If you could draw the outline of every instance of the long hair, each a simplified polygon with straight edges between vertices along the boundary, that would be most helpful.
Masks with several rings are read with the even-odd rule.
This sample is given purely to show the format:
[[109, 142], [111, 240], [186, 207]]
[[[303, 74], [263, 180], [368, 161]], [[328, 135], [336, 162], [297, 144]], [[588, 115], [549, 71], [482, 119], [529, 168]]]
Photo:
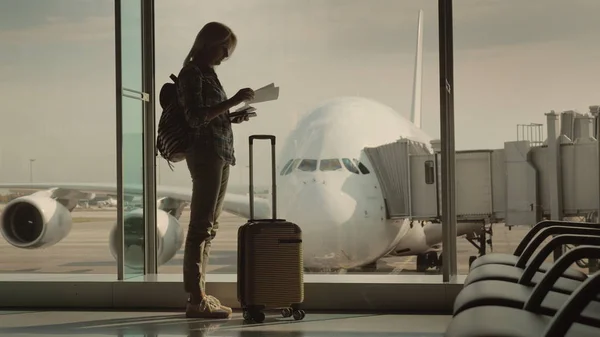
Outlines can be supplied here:
[[209, 22], [199, 32], [196, 37], [193, 45], [183, 63], [184, 67], [196, 57], [204, 52], [205, 49], [221, 44], [228, 44], [228, 54], [231, 55], [237, 43], [237, 37], [229, 27], [219, 22]]

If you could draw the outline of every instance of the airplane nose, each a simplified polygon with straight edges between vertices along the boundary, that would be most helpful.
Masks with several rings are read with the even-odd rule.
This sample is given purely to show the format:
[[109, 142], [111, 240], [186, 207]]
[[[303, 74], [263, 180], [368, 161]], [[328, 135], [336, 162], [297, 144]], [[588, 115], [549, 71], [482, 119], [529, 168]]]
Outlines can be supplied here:
[[322, 183], [308, 182], [301, 187], [288, 205], [285, 216], [286, 220], [296, 223], [302, 229], [304, 266], [319, 269], [335, 268], [335, 266], [346, 265], [354, 260], [361, 262], [361, 257], [355, 255], [354, 251], [357, 246], [355, 238], [363, 235], [356, 235], [356, 228], [353, 217], [356, 201], [339, 189], [334, 189]]
[[306, 228], [322, 228], [336, 224], [342, 224], [350, 220], [351, 216], [352, 202], [356, 202], [340, 191], [333, 191], [328, 189], [326, 185], [317, 183], [309, 183], [304, 185], [291, 201], [286, 217], [288, 220], [296, 223], [302, 227], [302, 223], [307, 223]]

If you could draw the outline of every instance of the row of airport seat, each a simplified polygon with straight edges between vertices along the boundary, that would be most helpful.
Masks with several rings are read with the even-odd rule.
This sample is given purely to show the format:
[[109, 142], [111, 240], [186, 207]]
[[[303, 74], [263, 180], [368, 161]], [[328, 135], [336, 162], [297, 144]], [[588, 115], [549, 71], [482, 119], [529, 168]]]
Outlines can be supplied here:
[[[453, 316], [444, 337], [600, 337], [600, 271], [589, 275], [571, 266], [580, 259], [600, 259], [600, 224], [587, 222], [543, 221], [534, 226], [523, 239], [512, 254], [491, 253], [480, 257], [473, 261], [463, 287], [454, 303]], [[553, 263], [544, 262], [555, 250], [566, 245], [573, 245], [577, 247], [569, 250]]]

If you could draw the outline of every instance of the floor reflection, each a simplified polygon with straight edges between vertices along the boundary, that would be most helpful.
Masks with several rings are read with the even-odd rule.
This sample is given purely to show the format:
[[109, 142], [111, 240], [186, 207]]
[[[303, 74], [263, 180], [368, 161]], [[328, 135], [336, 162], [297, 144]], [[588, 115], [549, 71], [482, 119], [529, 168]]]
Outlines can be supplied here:
[[443, 316], [352, 314], [328, 314], [308, 313], [305, 319], [301, 321], [281, 317], [278, 313], [268, 314], [265, 322], [261, 324], [244, 322], [240, 314], [236, 312], [230, 320], [198, 320], [186, 319], [182, 313], [122, 312], [103, 312], [8, 311], [0, 313], [0, 335], [5, 336], [59, 336], [87, 336], [168, 337], [187, 336], [191, 337], [226, 336], [262, 337], [279, 336], [302, 337], [325, 336], [362, 336], [385, 337], [390, 336], [413, 337], [441, 337], [451, 317]]

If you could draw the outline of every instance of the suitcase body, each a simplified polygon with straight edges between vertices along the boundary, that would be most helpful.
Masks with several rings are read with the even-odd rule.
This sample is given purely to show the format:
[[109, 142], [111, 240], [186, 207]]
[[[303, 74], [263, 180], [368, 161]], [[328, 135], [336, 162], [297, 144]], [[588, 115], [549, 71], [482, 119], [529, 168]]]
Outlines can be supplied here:
[[[282, 316], [287, 317], [293, 316], [297, 320], [303, 319], [306, 315], [300, 307], [304, 299], [302, 236], [302, 231], [298, 225], [285, 220], [276, 218], [275, 136], [253, 135], [250, 139], [250, 220], [238, 229], [238, 257], [237, 288], [238, 298], [243, 310], [245, 319], [260, 322], [265, 320], [264, 309], [281, 309]], [[254, 219], [253, 201], [254, 197], [253, 189], [252, 148], [254, 139], [271, 139], [273, 184], [272, 189], [273, 200], [272, 205], [273, 215], [271, 219]]]

